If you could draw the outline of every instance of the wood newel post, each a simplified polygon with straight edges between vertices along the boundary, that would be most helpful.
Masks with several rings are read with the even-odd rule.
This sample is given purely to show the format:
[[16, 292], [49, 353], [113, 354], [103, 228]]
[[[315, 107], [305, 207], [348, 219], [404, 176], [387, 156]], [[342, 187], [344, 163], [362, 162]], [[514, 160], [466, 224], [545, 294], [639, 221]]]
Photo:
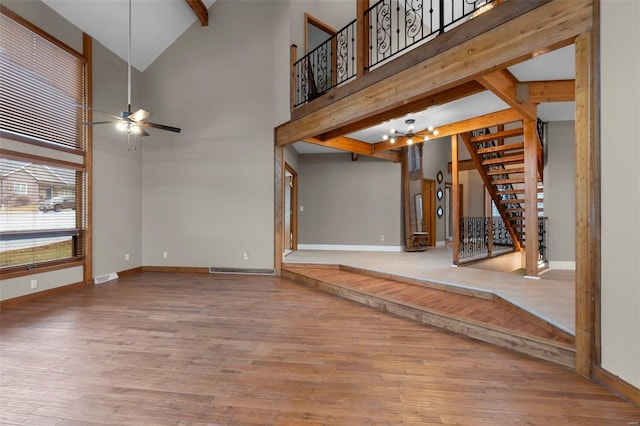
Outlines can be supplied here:
[[362, 77], [367, 71], [369, 64], [369, 53], [368, 49], [369, 43], [369, 16], [366, 12], [369, 6], [369, 0], [357, 0], [356, 23], [357, 36], [356, 39], [357, 48], [356, 56], [357, 60], [356, 69], [356, 78]]
[[297, 45], [293, 44], [290, 47], [290, 112], [293, 112], [296, 101], [297, 77], [296, 68], [295, 64], [297, 60]]
[[526, 238], [525, 245], [526, 271], [526, 276], [531, 277], [538, 277], [538, 219], [537, 196], [538, 168], [537, 131], [536, 122], [533, 120], [524, 120], [525, 170], [525, 234]]
[[487, 229], [488, 235], [488, 252], [489, 258], [493, 256], [494, 243], [493, 238], [493, 212], [491, 211], [489, 216], [488, 219], [488, 225]]
[[452, 191], [453, 205], [451, 214], [452, 216], [453, 238], [453, 244], [452, 248], [453, 254], [453, 265], [459, 265], [460, 243], [460, 211], [459, 207], [460, 201], [459, 178], [458, 173], [459, 168], [458, 159], [458, 134], [451, 135], [452, 163]]

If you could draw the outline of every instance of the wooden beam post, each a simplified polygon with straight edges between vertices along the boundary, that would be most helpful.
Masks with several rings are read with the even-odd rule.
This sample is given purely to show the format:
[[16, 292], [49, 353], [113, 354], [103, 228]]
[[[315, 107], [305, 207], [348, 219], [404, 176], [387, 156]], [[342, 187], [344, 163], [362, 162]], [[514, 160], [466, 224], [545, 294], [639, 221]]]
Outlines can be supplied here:
[[296, 101], [297, 77], [296, 67], [295, 64], [297, 60], [297, 45], [291, 43], [290, 50], [290, 112], [293, 112]]
[[369, 6], [369, 0], [357, 0], [356, 23], [356, 29], [357, 33], [356, 40], [356, 78], [362, 77], [367, 71], [369, 63], [369, 21], [368, 14], [365, 14]]
[[539, 273], [538, 268], [538, 226], [537, 197], [538, 167], [537, 134], [536, 121], [532, 120], [524, 120], [523, 124], [524, 128], [524, 137], [525, 157], [524, 161], [525, 175], [524, 191], [525, 209], [525, 244], [526, 276], [530, 278], [537, 278]]
[[208, 26], [208, 11], [202, 0], [185, 0], [190, 7], [198, 18], [202, 26]]
[[274, 144], [274, 271], [276, 276], [280, 276], [281, 272], [284, 247], [284, 216], [284, 153], [284, 146], [279, 146]]
[[405, 251], [413, 247], [412, 238], [412, 233], [410, 217], [409, 187], [408, 155], [408, 147], [404, 147], [400, 150], [401, 156], [402, 189], [404, 231]]
[[599, 155], [599, 149], [595, 137], [596, 114], [594, 101], [596, 86], [593, 73], [597, 72], [598, 67], [595, 63], [593, 46], [596, 41], [592, 40], [593, 33], [587, 32], [577, 36], [575, 47], [576, 73], [576, 118], [575, 122], [576, 196], [576, 275], [575, 279], [576, 285], [576, 372], [584, 377], [591, 378], [596, 348], [596, 307], [595, 300], [600, 278], [599, 270], [600, 256]]
[[460, 198], [458, 168], [458, 134], [451, 135], [451, 146], [452, 154], [451, 152], [452, 164], [452, 187], [453, 206], [451, 214], [452, 215], [453, 237], [453, 244], [452, 248], [453, 254], [453, 265], [459, 265], [460, 239], [460, 210], [459, 208]]
[[[85, 285], [89, 286], [93, 285], [93, 270], [92, 265], [93, 261], [92, 226], [92, 218], [93, 188], [92, 184], [93, 172], [93, 132], [92, 127], [87, 126], [83, 126], [86, 135], [85, 144], [85, 151], [87, 155], [84, 156], [86, 201], [85, 210], [84, 257], [83, 279]], [[92, 37], [84, 32], [82, 36], [83, 44], [83, 55], [85, 58], [86, 91], [85, 96], [86, 106], [90, 108], [84, 111], [87, 113], [85, 118], [87, 122], [93, 121], [91, 108], [93, 107], [92, 98], [93, 91], [92, 86], [92, 65], [93, 61], [92, 48]], [[76, 205], [82, 206], [82, 202]], [[81, 228], [81, 223], [77, 225]]]

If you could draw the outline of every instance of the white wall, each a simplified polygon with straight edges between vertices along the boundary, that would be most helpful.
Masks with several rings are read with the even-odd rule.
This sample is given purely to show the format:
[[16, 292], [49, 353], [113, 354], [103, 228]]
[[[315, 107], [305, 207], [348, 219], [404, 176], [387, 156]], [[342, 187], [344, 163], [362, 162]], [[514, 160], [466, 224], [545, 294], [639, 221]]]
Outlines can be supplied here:
[[[300, 156], [298, 173], [299, 190], [298, 195], [299, 205], [304, 207], [304, 211], [298, 213], [299, 234], [298, 243], [304, 245], [355, 245], [390, 246], [399, 247], [403, 245], [401, 230], [401, 164], [359, 156], [358, 161], [351, 161], [351, 154], [312, 154]], [[385, 239], [381, 240], [383, 234]]]
[[547, 235], [548, 257], [551, 268], [575, 269], [575, 121], [564, 121], [562, 122], [549, 122], [547, 130], [547, 142], [545, 148], [544, 190], [544, 215], [548, 217], [547, 228]]
[[640, 172], [640, 146], [635, 126], [640, 120], [640, 58], [637, 43], [640, 38], [640, 2], [607, 0], [601, 2], [601, 130], [601, 236], [601, 251], [602, 255], [601, 274], [601, 319], [602, 367], [635, 386], [640, 388]]
[[[144, 72], [144, 99], [154, 113], [154, 121], [182, 127], [182, 133], [154, 132], [153, 143], [145, 144], [143, 152], [143, 203], [142, 216], [143, 265], [204, 267], [209, 266], [241, 268], [274, 268], [273, 225], [274, 128], [288, 117], [289, 91], [280, 89], [275, 82], [288, 75], [288, 61], [283, 65], [280, 58], [288, 56], [288, 34], [280, 28], [289, 26], [288, 3], [279, 1], [232, 1], [218, 0], [210, 9], [209, 27], [192, 26]], [[245, 252], [249, 253], [249, 260], [242, 259]]]

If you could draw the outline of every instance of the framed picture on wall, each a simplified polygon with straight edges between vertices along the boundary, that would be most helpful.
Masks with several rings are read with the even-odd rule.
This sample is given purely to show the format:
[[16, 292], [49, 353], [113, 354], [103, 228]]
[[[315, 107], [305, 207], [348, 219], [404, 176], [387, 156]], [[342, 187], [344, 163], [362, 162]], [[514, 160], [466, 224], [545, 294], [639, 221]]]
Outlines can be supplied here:
[[443, 181], [443, 174], [440, 170], [437, 174], [437, 181], [440, 185]]
[[439, 187], [436, 193], [437, 198], [438, 200], [442, 200], [443, 196], [443, 190], [440, 188]]

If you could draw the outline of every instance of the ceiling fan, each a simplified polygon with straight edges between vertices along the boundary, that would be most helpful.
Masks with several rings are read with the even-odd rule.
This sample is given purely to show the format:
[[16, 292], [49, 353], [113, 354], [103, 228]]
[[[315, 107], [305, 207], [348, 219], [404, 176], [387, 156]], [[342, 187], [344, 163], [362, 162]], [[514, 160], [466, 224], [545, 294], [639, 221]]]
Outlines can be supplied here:
[[114, 123], [119, 131], [127, 134], [128, 138], [132, 135], [143, 137], [151, 135], [142, 128], [147, 127], [179, 133], [181, 132], [181, 128], [145, 121], [152, 114], [142, 109], [132, 112], [131, 109], [131, 87], [132, 83], [131, 72], [131, 4], [132, 0], [129, 0], [128, 5], [129, 10], [128, 45], [128, 56], [127, 60], [128, 72], [128, 87], [127, 110], [121, 112], [119, 116], [113, 115], [107, 113], [83, 106], [83, 108], [102, 113], [114, 118], [114, 120], [88, 122], [83, 124], [90, 126], [102, 124]]

